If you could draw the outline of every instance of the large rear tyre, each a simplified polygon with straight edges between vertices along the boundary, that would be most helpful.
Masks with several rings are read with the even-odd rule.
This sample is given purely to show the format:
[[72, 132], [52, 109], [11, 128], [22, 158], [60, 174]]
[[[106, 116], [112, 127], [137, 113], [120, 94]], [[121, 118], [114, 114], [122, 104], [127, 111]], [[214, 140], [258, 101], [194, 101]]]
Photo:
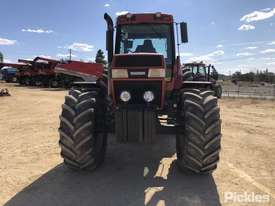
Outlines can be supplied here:
[[217, 98], [213, 96], [213, 92], [209, 90], [205, 91], [194, 89], [187, 91], [182, 91], [178, 107], [178, 116], [177, 120], [178, 124], [177, 139], [177, 164], [181, 170], [197, 174], [205, 174], [210, 173], [217, 168], [217, 164], [219, 160], [220, 145], [221, 137], [221, 128], [220, 111], [217, 102]]
[[106, 115], [107, 107], [105, 93], [96, 88], [92, 89], [86, 90], [71, 89], [65, 98], [65, 102], [62, 106], [62, 112], [60, 118], [60, 127], [59, 129], [60, 139], [59, 143], [61, 147], [61, 155], [64, 159], [64, 163], [71, 168], [80, 169], [87, 169], [92, 170], [97, 168], [102, 163], [103, 163], [106, 151], [107, 138], [106, 119]]

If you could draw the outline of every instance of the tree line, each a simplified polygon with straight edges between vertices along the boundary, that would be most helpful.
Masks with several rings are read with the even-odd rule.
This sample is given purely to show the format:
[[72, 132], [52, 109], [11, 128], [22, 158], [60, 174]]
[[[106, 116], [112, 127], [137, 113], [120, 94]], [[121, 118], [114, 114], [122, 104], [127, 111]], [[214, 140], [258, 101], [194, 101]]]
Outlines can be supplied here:
[[1, 52], [0, 50], [0, 63], [4, 61], [4, 58], [2, 53]]
[[275, 74], [271, 72], [268, 71], [268, 69], [264, 70], [257, 70], [257, 72], [242, 73], [239, 71], [235, 72], [232, 76], [232, 81], [239, 81], [256, 82], [260, 82], [275, 83]]

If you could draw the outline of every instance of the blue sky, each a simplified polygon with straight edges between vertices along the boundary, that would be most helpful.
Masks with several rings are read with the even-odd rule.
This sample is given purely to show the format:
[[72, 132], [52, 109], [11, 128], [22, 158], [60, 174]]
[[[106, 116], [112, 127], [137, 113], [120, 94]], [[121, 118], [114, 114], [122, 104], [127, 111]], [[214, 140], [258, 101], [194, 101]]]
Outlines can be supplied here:
[[245, 72], [268, 68], [275, 73], [275, 0], [154, 0], [106, 0], [102, 1], [96, 0], [80, 0], [76, 1], [56, 0], [1, 0], [0, 7], [0, 50], [4, 55], [6, 61], [16, 62], [18, 58], [32, 58], [36, 56], [49, 56], [57, 59], [68, 55], [68, 48], [73, 48], [74, 59], [91, 60], [95, 55], [98, 49], [105, 49], [105, 24], [103, 17], [104, 12], [108, 12], [114, 19], [117, 13], [124, 11], [135, 12], [154, 12], [158, 11], [173, 14], [176, 21], [187, 21], [189, 29], [189, 43], [181, 46], [181, 58], [182, 62], [198, 60], [204, 60], [215, 65], [220, 72], [228, 74], [238, 70]]

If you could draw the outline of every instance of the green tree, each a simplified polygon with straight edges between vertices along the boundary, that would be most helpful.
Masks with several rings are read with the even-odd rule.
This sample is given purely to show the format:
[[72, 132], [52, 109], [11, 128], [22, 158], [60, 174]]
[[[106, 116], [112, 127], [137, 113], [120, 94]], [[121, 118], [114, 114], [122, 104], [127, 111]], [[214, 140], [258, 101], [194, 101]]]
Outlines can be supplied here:
[[105, 67], [107, 63], [105, 59], [104, 53], [100, 48], [97, 52], [95, 61], [96, 63], [100, 63], [104, 65]]
[[4, 62], [3, 61], [4, 58], [2, 53], [0, 51], [0, 62]]
[[242, 73], [238, 71], [234, 73], [233, 72], [232, 79], [232, 80], [236, 81], [240, 81], [241, 79]]

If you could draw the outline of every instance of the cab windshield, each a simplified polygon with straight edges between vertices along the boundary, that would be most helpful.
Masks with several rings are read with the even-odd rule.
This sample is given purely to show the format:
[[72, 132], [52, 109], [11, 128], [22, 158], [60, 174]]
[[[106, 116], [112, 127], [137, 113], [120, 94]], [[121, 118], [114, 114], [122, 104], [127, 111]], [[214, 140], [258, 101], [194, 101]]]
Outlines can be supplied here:
[[165, 59], [166, 63], [168, 67], [172, 65], [172, 50], [171, 29], [168, 24], [141, 24], [139, 25], [124, 25], [118, 28], [117, 41], [118, 43], [116, 49], [116, 53], [120, 54], [133, 53], [159, 53], [163, 55]]
[[206, 75], [206, 68], [205, 66], [201, 66], [200, 64], [200, 66], [196, 65], [187, 65], [189, 66], [185, 66], [185, 68], [190, 70], [190, 72], [191, 70], [193, 74], [197, 74]]

